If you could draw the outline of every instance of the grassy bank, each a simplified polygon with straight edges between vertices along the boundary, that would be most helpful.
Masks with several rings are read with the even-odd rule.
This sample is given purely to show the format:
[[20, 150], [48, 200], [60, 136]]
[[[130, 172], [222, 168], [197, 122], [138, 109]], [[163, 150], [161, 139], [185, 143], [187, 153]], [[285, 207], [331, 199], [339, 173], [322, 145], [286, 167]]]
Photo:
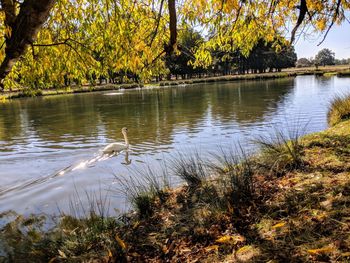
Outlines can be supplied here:
[[143, 84], [139, 84], [133, 83], [135, 84], [112, 84], [93, 86], [77, 86], [64, 88], [54, 89], [24, 89], [23, 91], [5, 92], [4, 94], [0, 94], [0, 100], [13, 99], [28, 97], [48, 96], [69, 94], [80, 93], [92, 92], [112, 90], [128, 89], [132, 89], [139, 88], [143, 87]]
[[[287, 136], [278, 131], [270, 136], [257, 138], [256, 142], [260, 149], [258, 153], [251, 156], [243, 152], [238, 146], [236, 150], [219, 152], [213, 156], [216, 162], [204, 160], [197, 154], [190, 158], [180, 155], [171, 162], [170, 169], [158, 176], [148, 169], [138, 181], [121, 180], [120, 184], [132, 203], [135, 211], [117, 218], [109, 218], [98, 212], [92, 212], [83, 219], [78, 219], [68, 216], [63, 216], [56, 226], [49, 231], [42, 230], [42, 225], [45, 219], [38, 217], [24, 218], [19, 216], [0, 230], [0, 251], [3, 250], [3, 262], [83, 262], [161, 262], [347, 262], [350, 258], [350, 120], [343, 120], [327, 130], [300, 138], [297, 131], [291, 133]], [[169, 171], [184, 180], [184, 185], [172, 190], [167, 181]]]

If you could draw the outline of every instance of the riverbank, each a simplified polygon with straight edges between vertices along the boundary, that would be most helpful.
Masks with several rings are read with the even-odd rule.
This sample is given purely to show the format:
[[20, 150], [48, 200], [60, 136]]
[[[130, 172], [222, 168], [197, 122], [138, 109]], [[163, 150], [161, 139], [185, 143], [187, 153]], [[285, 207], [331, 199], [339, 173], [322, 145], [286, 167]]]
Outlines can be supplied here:
[[350, 260], [350, 121], [347, 114], [342, 111], [334, 126], [324, 131], [299, 138], [297, 132], [292, 132], [288, 138], [278, 132], [270, 137], [262, 138], [256, 141], [260, 148], [259, 154], [249, 156], [240, 150], [220, 153], [216, 156], [217, 162], [208, 162], [197, 156], [176, 159], [172, 164], [172, 171], [186, 183], [182, 188], [170, 189], [166, 175], [159, 177], [149, 172], [143, 181], [138, 181], [141, 185], [124, 181], [120, 182], [134, 207], [135, 211], [117, 218], [109, 218], [104, 215], [105, 203], [98, 201], [100, 209], [92, 212], [83, 219], [77, 219], [64, 215], [50, 231], [43, 230], [44, 217], [25, 218], [12, 215], [15, 220], [0, 230], [0, 261], [19, 262], [61, 262], [65, 261], [134, 262], [184, 262], [188, 261], [213, 262], [265, 262], [270, 260], [277, 262], [336, 261], [344, 262]]
[[336, 75], [340, 77], [346, 77], [350, 76], [350, 70], [349, 66], [329, 66], [325, 67], [321, 67], [317, 70], [311, 67], [307, 68], [289, 68], [281, 72], [267, 73], [253, 74], [231, 75], [212, 77], [207, 77], [192, 79], [161, 81], [157, 83], [143, 84], [138, 83], [122, 84], [110, 84], [91, 86], [73, 86], [65, 88], [53, 89], [28, 89], [21, 91], [6, 92], [0, 95], [0, 102], [10, 99], [14, 99], [26, 97], [51, 96], [55, 95], [74, 94], [90, 92], [95, 92], [113, 90], [130, 89], [141, 88], [151, 86], [169, 86], [188, 85], [202, 83], [226, 82], [248, 80], [263, 80], [280, 78], [295, 77], [301, 75], [333, 76]]

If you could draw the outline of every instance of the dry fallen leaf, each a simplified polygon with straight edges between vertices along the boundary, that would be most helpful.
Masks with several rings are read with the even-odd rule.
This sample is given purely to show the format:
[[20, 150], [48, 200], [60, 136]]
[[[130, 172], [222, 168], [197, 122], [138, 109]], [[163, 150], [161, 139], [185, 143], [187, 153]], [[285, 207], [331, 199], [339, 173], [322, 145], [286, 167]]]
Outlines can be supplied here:
[[218, 245], [212, 245], [205, 248], [205, 250], [206, 252], [217, 251], [219, 247]]
[[67, 257], [63, 251], [59, 250], [58, 251], [58, 252], [61, 258], [67, 258]]
[[122, 239], [117, 236], [119, 235], [115, 235], [115, 238], [118, 243], [122, 248], [124, 251], [127, 247], [126, 244]]
[[286, 222], [282, 222], [278, 223], [272, 226], [273, 230], [274, 229], [280, 228], [286, 225]]
[[239, 235], [224, 235], [217, 239], [216, 240], [217, 243], [226, 244], [238, 244], [236, 243], [241, 242], [245, 241], [245, 238], [243, 236]]
[[317, 249], [313, 249], [307, 250], [307, 252], [313, 255], [317, 255], [330, 253], [334, 251], [335, 249], [336, 248], [329, 246], [328, 246], [321, 248]]

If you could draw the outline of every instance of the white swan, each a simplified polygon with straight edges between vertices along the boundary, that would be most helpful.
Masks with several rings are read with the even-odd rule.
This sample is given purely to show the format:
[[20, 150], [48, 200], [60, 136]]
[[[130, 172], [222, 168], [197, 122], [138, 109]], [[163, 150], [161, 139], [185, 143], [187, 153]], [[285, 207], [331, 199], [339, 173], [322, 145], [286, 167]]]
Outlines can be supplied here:
[[103, 153], [106, 154], [118, 153], [129, 148], [129, 143], [128, 139], [127, 134], [128, 129], [125, 127], [123, 127], [121, 131], [124, 137], [125, 143], [112, 143], [108, 145], [103, 149]]

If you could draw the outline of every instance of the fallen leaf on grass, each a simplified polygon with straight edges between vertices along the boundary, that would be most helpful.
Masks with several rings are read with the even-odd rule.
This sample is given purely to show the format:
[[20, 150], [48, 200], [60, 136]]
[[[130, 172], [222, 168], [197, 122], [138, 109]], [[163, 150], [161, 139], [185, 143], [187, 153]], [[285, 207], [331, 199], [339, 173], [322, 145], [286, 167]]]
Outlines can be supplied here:
[[274, 229], [280, 228], [286, 225], [286, 222], [282, 222], [278, 223], [272, 226], [273, 230]]
[[217, 251], [219, 247], [218, 245], [212, 245], [205, 248], [205, 250], [206, 252]]
[[66, 254], [62, 251], [60, 250], [58, 250], [58, 252], [61, 258], [67, 258]]
[[124, 251], [127, 247], [126, 244], [122, 239], [117, 236], [119, 235], [115, 235], [115, 238], [118, 243], [122, 248]]
[[260, 250], [259, 249], [255, 247], [250, 245], [246, 245], [237, 250], [236, 255], [235, 255], [238, 260], [244, 262], [251, 262], [253, 258], [259, 255], [260, 254]]
[[110, 249], [108, 249], [108, 257], [110, 260], [113, 256], [113, 255]]
[[245, 241], [245, 238], [243, 236], [239, 235], [227, 235], [223, 236], [219, 237], [221, 238], [216, 239], [217, 244], [218, 243], [225, 244], [238, 244], [236, 243]]
[[317, 255], [330, 253], [334, 251], [335, 249], [336, 248], [329, 246], [328, 246], [321, 248], [317, 249], [313, 249], [307, 250], [308, 253], [313, 255]]

